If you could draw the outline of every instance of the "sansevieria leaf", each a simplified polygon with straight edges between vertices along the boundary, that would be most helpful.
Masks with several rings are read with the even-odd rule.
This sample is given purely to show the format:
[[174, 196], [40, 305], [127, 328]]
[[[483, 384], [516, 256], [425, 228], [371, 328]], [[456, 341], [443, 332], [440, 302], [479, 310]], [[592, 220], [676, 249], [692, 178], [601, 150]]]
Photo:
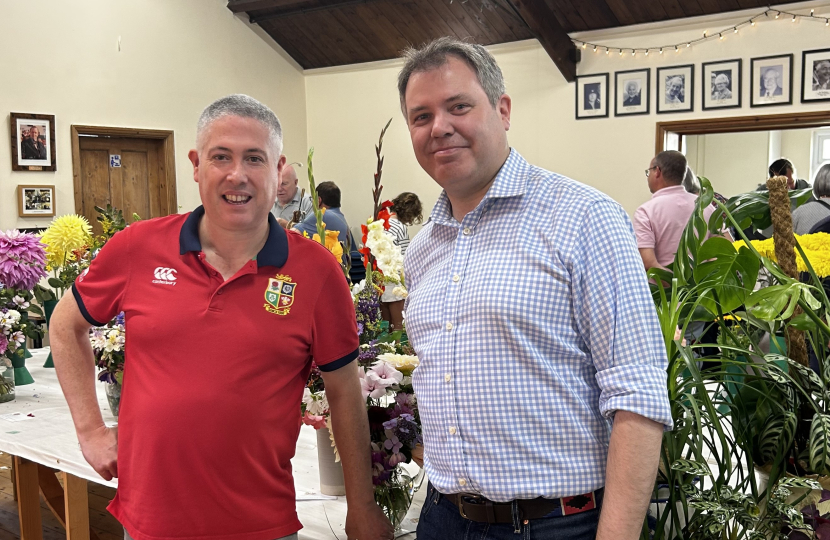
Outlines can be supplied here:
[[759, 439], [759, 451], [763, 465], [764, 464], [771, 462], [779, 452], [779, 448], [787, 448], [792, 442], [797, 424], [797, 418], [794, 412], [788, 411], [783, 412], [784, 413], [769, 416], [765, 423]]
[[830, 474], [830, 415], [820, 413], [816, 413], [813, 418], [810, 432], [809, 449], [810, 466], [813, 472], [820, 475]]

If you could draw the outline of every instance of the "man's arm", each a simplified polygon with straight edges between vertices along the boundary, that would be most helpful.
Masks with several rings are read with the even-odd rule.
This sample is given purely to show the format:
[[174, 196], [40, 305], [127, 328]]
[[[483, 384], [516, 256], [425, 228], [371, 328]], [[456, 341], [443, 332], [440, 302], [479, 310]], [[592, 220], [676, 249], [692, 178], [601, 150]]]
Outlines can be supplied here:
[[615, 413], [608, 456], [605, 490], [600, 517], [597, 540], [637, 540], [640, 536], [644, 518], [655, 483], [664, 428], [661, 424], [632, 412], [620, 410]]
[[664, 268], [657, 260], [654, 248], [638, 248], [641, 257], [646, 271], [647, 271], [651, 268]]
[[90, 323], [83, 317], [73, 294], [66, 294], [57, 305], [50, 321], [50, 339], [55, 367], [63, 392], [69, 406], [84, 457], [97, 473], [107, 480], [117, 477], [117, 433], [115, 428], [107, 428], [104, 423], [97, 400], [95, 385], [94, 357], [89, 338]]
[[343, 468], [348, 509], [346, 523], [347, 540], [390, 540], [394, 538], [394, 532], [391, 525], [375, 502], [373, 492], [369, 431], [367, 409], [361, 392], [356, 362], [353, 362], [332, 372], [322, 372], [327, 397], [331, 411], [332, 427]]

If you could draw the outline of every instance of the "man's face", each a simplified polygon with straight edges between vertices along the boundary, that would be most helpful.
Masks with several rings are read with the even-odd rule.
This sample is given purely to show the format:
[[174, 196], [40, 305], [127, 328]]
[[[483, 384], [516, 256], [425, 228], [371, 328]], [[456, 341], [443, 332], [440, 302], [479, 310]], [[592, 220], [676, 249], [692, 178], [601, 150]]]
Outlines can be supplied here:
[[39, 131], [38, 128], [33, 126], [34, 127], [31, 127], [29, 131], [29, 135], [33, 141], [37, 141], [39, 135]]
[[718, 92], [722, 92], [726, 89], [728, 84], [728, 80], [723, 76], [718, 76], [715, 81], [715, 85], [716, 89]]
[[678, 78], [674, 78], [669, 81], [668, 88], [668, 93], [670, 97], [675, 98], [680, 94], [682, 87], [682, 81]]
[[595, 102], [597, 98], [597, 94], [593, 90], [589, 92], [588, 99], [590, 103], [594, 103]]
[[769, 91], [774, 91], [777, 86], [776, 79], [778, 74], [773, 70], [769, 70], [764, 73], [763, 81], [764, 83], [764, 88]]
[[819, 82], [823, 83], [828, 80], [830, 80], [830, 61], [821, 61], [816, 65], [815, 69], [815, 73], [817, 78]]
[[632, 98], [636, 96], [637, 92], [637, 86], [634, 84], [629, 84], [627, 87], [627, 94]]
[[295, 168], [289, 165], [285, 167], [281, 175], [277, 192], [277, 197], [281, 205], [284, 206], [290, 202], [294, 197], [298, 188], [298, 177]]
[[483, 196], [509, 153], [506, 134], [510, 124], [511, 99], [506, 94], [501, 96], [495, 109], [490, 103], [473, 70], [462, 60], [450, 55], [445, 64], [433, 70], [415, 73], [410, 77], [405, 94], [405, 109], [413, 148], [420, 166], [452, 197], [470, 197]]
[[660, 172], [656, 167], [656, 163], [655, 159], [652, 159], [649, 165], [649, 174], [647, 179], [648, 186], [651, 193], [655, 193], [657, 190], [657, 178]]
[[199, 150], [190, 150], [189, 157], [194, 166], [194, 179], [199, 185], [199, 190], [206, 217], [213, 225], [228, 231], [237, 231], [257, 230], [267, 218], [276, 198], [277, 180], [285, 162], [285, 157], [276, 154], [267, 127], [255, 119], [229, 115], [221, 117], [210, 124], [203, 134]]

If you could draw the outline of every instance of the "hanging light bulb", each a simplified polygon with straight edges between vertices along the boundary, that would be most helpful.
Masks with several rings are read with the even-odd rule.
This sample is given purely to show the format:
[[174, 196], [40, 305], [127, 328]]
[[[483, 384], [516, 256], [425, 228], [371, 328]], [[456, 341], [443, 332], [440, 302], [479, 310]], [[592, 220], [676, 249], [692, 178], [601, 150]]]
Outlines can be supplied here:
[[660, 48], [660, 53], [662, 56], [663, 52], [663, 48]]
[[825, 26], [830, 26], [830, 19], [826, 19]]
[[598, 50], [596, 45], [594, 45], [593, 47], [593, 51], [595, 54]]
[[675, 52], [679, 52], [679, 50], [678, 46], [675, 46]]
[[631, 52], [632, 57], [636, 55], [636, 52], [633, 48]]
[[621, 48], [619, 51], [619, 56], [623, 57], [621, 56], [623, 56], [623, 51]]
[[645, 52], [645, 56], [648, 56], [649, 54], [649, 50], [646, 50]]
[[780, 12], [776, 12], [775, 19], [778, 19], [780, 16]]
[[686, 47], [689, 48], [691, 44], [690, 42], [687, 42]]
[[757, 23], [753, 20], [751, 20], [751, 26], [753, 26], [753, 28], [756, 24]]
[[610, 49], [606, 48], [605, 54], [608, 55], [610, 53]]
[[792, 20], [791, 22], [795, 23], [797, 18], [795, 15], [793, 15]]
[[722, 41], [724, 38], [725, 37], [721, 34], [719, 34], [719, 39]]
[[736, 34], [738, 33], [738, 29], [736, 26], [734, 29], [734, 33]]
[[587, 43], [583, 43], [582, 46], [583, 50], [584, 49], [587, 47]]
[[814, 13], [814, 9], [811, 9], [810, 16], [812, 17]]

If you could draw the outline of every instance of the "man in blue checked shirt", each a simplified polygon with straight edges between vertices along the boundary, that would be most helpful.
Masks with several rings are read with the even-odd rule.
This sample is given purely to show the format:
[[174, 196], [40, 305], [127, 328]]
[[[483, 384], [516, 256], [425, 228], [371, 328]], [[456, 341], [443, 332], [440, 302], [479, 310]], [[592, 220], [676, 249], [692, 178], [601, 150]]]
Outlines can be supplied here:
[[407, 331], [421, 362], [413, 378], [424, 428], [425, 466], [430, 482], [417, 533], [418, 539], [638, 539], [655, 480], [663, 430], [672, 426], [666, 387], [666, 353], [630, 221], [618, 203], [590, 187], [531, 165], [507, 144], [511, 105], [496, 60], [482, 47], [442, 37], [418, 50], [408, 50], [398, 81], [401, 103], [419, 164], [443, 189], [429, 222], [411, 243], [405, 258]]

